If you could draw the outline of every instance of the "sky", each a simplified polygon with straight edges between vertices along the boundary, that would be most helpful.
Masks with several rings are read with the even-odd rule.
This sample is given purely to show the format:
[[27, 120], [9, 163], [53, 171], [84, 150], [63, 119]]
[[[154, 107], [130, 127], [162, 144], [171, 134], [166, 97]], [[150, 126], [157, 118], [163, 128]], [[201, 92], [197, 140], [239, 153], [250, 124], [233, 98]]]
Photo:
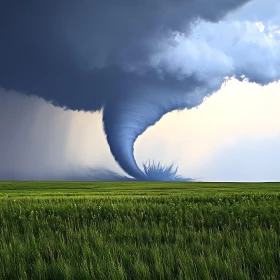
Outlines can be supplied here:
[[[84, 14], [83, 4], [72, 22], [72, 10], [65, 14], [59, 13], [61, 7], [56, 7], [57, 18], [62, 20], [67, 40], [62, 41], [60, 33], [53, 33], [53, 40], [47, 51], [45, 45], [48, 37], [41, 35], [41, 31], [48, 30], [44, 21], [38, 31], [35, 27], [28, 33], [28, 22], [23, 21], [24, 39], [19, 34], [20, 18], [26, 18], [7, 4], [7, 11], [16, 15], [19, 22], [4, 30], [2, 17], [0, 33], [8, 40], [0, 50], [0, 59], [4, 62], [0, 68], [0, 179], [87, 179], [94, 170], [108, 169], [122, 176], [135, 176], [144, 161], [151, 160], [165, 164], [176, 163], [179, 175], [205, 181], [279, 181], [278, 163], [280, 158], [280, 149], [278, 143], [280, 139], [279, 107], [280, 103], [280, 51], [280, 27], [280, 4], [275, 0], [265, 1], [242, 1], [235, 7], [230, 4], [219, 11], [219, 6], [207, 13], [194, 5], [189, 8], [201, 19], [196, 24], [191, 15], [187, 15], [183, 31], [178, 27], [180, 23], [171, 21], [166, 13], [169, 2], [165, 8], [160, 7], [161, 15], [158, 22], [165, 22], [176, 31], [144, 37], [146, 25], [132, 41], [130, 30], [116, 40], [106, 18], [101, 20], [103, 29], [96, 29], [90, 13], [84, 22], [80, 19]], [[129, 110], [134, 110], [137, 116], [147, 117], [146, 124], [142, 125]], [[37, 51], [38, 55], [46, 53], [46, 59], [31, 56], [32, 51]], [[34, 20], [41, 10], [34, 3]], [[150, 78], [147, 71], [153, 71], [159, 78]], [[117, 12], [126, 16], [130, 14], [120, 8]], [[159, 110], [159, 114], [154, 115], [149, 112]], [[72, 48], [64, 48], [65, 41]], [[110, 70], [117, 65], [121, 70]], [[142, 94], [143, 88], [149, 95]], [[134, 169], [134, 155], [137, 168]], [[126, 28], [121, 23], [118, 28]], [[100, 39], [96, 45], [94, 38]], [[159, 30], [155, 23], [155, 32]], [[121, 94], [115, 94], [117, 88]], [[60, 61], [54, 60], [59, 55]], [[100, 36], [102, 30], [106, 35]]]
[[[167, 114], [155, 125], [149, 128], [135, 143], [136, 159], [140, 164], [150, 159], [161, 160], [164, 164], [174, 162], [178, 165], [180, 174], [205, 181], [279, 181], [278, 162], [280, 162], [280, 110], [280, 83], [275, 83], [262, 87], [256, 84], [231, 80], [219, 91], [209, 98], [197, 108]], [[1, 161], [1, 176], [18, 179], [67, 179], [70, 174], [82, 175], [87, 168], [105, 167], [119, 173], [124, 174], [111, 155], [102, 126], [102, 114], [98, 113], [66, 111], [35, 97], [31, 97], [16, 93], [10, 94], [2, 90], [0, 95], [1, 99], [0, 127], [5, 133], [1, 135]], [[4, 120], [5, 116], [9, 116], [11, 125], [7, 127]], [[243, 102], [239, 103], [242, 96]]]

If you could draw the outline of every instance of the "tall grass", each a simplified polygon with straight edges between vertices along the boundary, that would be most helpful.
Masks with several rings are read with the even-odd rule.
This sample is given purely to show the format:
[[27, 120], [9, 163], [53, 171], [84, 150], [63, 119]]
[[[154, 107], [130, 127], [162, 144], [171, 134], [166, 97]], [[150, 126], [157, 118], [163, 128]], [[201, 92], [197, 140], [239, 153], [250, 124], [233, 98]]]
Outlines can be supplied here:
[[248, 193], [232, 194], [204, 194], [142, 195], [83, 197], [8, 197], [0, 199], [0, 279], [147, 279], [280, 279], [280, 194], [275, 193], [261, 194]]

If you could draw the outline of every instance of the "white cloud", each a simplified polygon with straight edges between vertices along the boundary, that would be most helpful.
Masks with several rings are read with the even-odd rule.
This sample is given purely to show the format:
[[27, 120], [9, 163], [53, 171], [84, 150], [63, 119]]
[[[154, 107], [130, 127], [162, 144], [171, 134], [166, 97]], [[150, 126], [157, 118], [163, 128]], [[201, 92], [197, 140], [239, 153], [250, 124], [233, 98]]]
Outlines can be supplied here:
[[272, 82], [280, 78], [280, 40], [278, 40], [278, 35], [279, 29], [277, 25], [267, 25], [268, 31], [265, 31], [265, 25], [259, 22], [241, 21], [221, 21], [217, 23], [213, 23], [202, 21], [194, 26], [191, 34], [187, 36], [183, 34], [175, 33], [171, 38], [167, 38], [160, 42], [161, 48], [151, 54], [149, 58], [148, 65], [161, 71], [163, 69], [177, 77], [184, 78], [195, 75], [197, 79], [205, 83], [211, 87], [218, 87], [226, 76], [239, 76], [244, 75], [252, 81], [256, 81], [262, 84]]

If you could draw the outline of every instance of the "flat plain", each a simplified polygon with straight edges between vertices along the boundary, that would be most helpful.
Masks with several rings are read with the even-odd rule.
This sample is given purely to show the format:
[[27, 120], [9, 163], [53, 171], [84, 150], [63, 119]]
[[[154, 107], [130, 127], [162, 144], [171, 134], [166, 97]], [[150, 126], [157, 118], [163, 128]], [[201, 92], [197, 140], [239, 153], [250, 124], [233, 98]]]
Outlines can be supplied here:
[[280, 279], [280, 183], [214, 183], [192, 182], [185, 183], [133, 182], [67, 182], [37, 181], [31, 182], [0, 182], [0, 279]]

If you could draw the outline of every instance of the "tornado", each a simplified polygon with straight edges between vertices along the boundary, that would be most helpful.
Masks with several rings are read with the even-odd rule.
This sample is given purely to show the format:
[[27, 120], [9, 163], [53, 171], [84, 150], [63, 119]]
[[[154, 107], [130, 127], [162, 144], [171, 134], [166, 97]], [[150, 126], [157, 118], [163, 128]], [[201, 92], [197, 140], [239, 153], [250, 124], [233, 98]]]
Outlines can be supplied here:
[[180, 110], [196, 106], [202, 102], [202, 98], [196, 95], [192, 99], [189, 91], [196, 89], [195, 82], [190, 79], [187, 86], [181, 88], [168, 86], [164, 81], [157, 81], [157, 83], [151, 84], [146, 81], [134, 88], [135, 84], [130, 88], [135, 93], [128, 98], [124, 98], [105, 105], [103, 113], [104, 130], [106, 134], [110, 149], [115, 159], [126, 173], [138, 180], [176, 180], [183, 179], [176, 176], [172, 178], [173, 167], [169, 169], [162, 164], [155, 165], [154, 162], [152, 165], [158, 172], [151, 173], [140, 169], [136, 162], [134, 155], [134, 144], [136, 140], [148, 127], [153, 125], [162, 118], [163, 115], [174, 110]]

